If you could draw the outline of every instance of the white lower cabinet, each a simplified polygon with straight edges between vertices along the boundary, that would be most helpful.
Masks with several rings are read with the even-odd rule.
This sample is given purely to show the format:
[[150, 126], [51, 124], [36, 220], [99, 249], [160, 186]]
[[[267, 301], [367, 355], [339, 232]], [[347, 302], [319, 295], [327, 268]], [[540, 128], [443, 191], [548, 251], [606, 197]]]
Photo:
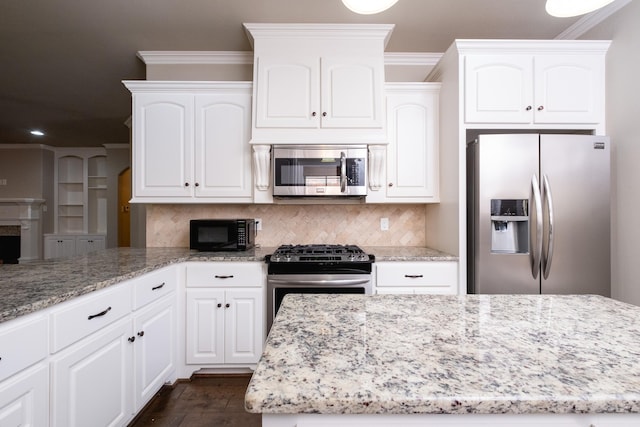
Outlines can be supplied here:
[[48, 363], [39, 363], [27, 370], [0, 383], [0, 426], [49, 426], [49, 374]]
[[51, 363], [52, 375], [52, 427], [118, 426], [124, 425], [133, 415], [133, 403], [132, 392], [133, 388], [132, 363], [133, 346], [131, 341], [132, 329], [130, 319], [125, 318], [54, 356]]
[[264, 325], [263, 294], [262, 289], [257, 288], [233, 289], [199, 289], [187, 289], [186, 300], [187, 304], [186, 337], [186, 363], [191, 364], [257, 364], [262, 351], [263, 337], [262, 329]]
[[176, 339], [176, 307], [174, 295], [171, 294], [154, 304], [141, 310], [134, 315], [133, 324], [135, 341], [134, 346], [135, 412], [140, 411], [167, 380], [176, 367], [176, 351], [175, 347]]
[[70, 301], [51, 310], [51, 349], [54, 354], [50, 357], [51, 367], [51, 418], [53, 426], [124, 426], [147, 403], [165, 382], [173, 380], [176, 362], [176, 298], [177, 276], [175, 267], [168, 267]]
[[83, 255], [98, 250], [105, 249], [106, 245], [105, 235], [64, 235], [59, 234], [55, 235], [44, 235], [44, 259], [61, 258], [71, 257], [79, 255]]
[[186, 365], [210, 365], [214, 368], [218, 365], [251, 367], [257, 363], [262, 352], [265, 326], [264, 311], [264, 285], [265, 275], [263, 269], [264, 263], [254, 262], [215, 262], [211, 263], [191, 263], [187, 265], [186, 294]]
[[457, 262], [451, 261], [439, 261], [407, 262], [396, 261], [392, 262], [376, 262], [376, 294], [457, 294], [458, 290], [457, 269]]

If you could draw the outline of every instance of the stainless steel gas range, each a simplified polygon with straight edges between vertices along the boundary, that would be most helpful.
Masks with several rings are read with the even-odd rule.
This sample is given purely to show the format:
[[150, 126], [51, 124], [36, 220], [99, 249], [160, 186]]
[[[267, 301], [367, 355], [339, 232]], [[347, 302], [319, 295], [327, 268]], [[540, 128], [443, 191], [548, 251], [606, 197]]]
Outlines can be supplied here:
[[270, 329], [276, 314], [285, 295], [291, 293], [335, 293], [372, 294], [372, 286], [371, 277], [372, 265], [375, 260], [374, 255], [366, 254], [360, 247], [353, 245], [282, 245], [273, 254], [266, 257], [266, 261], [268, 265], [267, 284], [267, 328]]

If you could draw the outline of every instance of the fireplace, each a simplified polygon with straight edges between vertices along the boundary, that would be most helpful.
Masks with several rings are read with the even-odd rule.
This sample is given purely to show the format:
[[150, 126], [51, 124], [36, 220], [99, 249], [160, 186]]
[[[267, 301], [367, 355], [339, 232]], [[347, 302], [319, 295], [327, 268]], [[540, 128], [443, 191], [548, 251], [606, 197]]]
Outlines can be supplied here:
[[0, 225], [0, 264], [17, 264], [21, 254], [21, 227], [16, 225]]

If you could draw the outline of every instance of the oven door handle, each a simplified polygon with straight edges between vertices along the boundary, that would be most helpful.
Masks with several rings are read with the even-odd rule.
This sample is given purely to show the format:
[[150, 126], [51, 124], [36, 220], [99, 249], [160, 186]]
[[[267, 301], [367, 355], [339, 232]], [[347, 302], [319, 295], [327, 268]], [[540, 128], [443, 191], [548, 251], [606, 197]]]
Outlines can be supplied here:
[[280, 285], [301, 285], [320, 286], [324, 285], [343, 286], [365, 284], [371, 281], [369, 278], [363, 279], [343, 279], [315, 280], [295, 280], [277, 279], [273, 279], [269, 278], [267, 282]]

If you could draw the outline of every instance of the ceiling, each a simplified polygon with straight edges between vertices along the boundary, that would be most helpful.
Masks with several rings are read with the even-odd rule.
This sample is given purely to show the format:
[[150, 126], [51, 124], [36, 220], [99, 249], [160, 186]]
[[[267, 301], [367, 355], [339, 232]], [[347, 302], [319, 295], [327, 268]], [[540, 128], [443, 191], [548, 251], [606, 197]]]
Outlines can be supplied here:
[[[130, 95], [120, 81], [146, 78], [144, 63], [135, 56], [138, 51], [250, 51], [250, 45], [241, 23], [375, 23], [396, 24], [386, 52], [443, 52], [457, 38], [503, 38], [548, 39], [554, 38], [577, 22], [579, 18], [552, 18], [544, 10], [545, 0], [401, 0], [389, 10], [377, 15], [356, 15], [344, 7], [340, 0], [108, 0], [104, 1], [50, 0], [3, 0], [0, 23], [0, 143], [30, 143], [54, 146], [100, 146], [104, 144], [128, 142], [128, 130], [125, 123], [131, 112]], [[31, 136], [27, 131], [37, 127], [47, 133], [42, 137]]]

